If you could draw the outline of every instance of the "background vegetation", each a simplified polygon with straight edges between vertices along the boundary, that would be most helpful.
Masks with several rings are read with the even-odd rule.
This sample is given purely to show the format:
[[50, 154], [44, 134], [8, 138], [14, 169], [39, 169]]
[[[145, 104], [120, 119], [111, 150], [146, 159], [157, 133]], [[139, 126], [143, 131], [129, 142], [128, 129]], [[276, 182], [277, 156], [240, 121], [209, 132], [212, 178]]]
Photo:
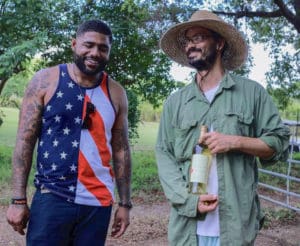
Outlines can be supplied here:
[[[155, 143], [157, 135], [159, 122], [152, 122], [142, 121], [139, 123], [138, 132], [140, 137], [133, 142], [131, 148], [132, 152], [133, 168], [132, 188], [134, 196], [139, 197], [152, 197], [152, 199], [162, 199], [162, 189], [159, 182], [154, 152]], [[11, 174], [11, 160], [13, 148], [14, 148], [17, 124], [18, 110], [14, 108], [1, 108], [5, 115], [5, 120], [0, 130], [0, 191], [2, 199], [7, 202], [9, 195], [9, 186]], [[281, 178], [266, 174], [260, 173], [260, 181], [264, 183], [285, 189], [286, 185], [286, 179]], [[288, 174], [288, 166], [286, 162], [282, 162], [264, 169], [285, 174]], [[155, 118], [159, 111], [158, 109], [151, 109], [150, 105], [143, 104], [142, 110], [144, 109], [148, 112], [146, 116], [153, 115], [149, 118]], [[293, 165], [290, 171], [291, 176], [298, 177], [299, 179], [300, 165]], [[300, 188], [300, 184], [295, 182], [290, 182], [290, 191], [298, 192]], [[33, 163], [33, 168], [30, 177], [29, 185], [30, 184], [29, 190], [33, 190], [33, 175], [35, 171], [35, 163]], [[300, 153], [295, 153], [291, 158], [300, 161]]]
[[[172, 63], [159, 49], [159, 39], [164, 31], [172, 25], [189, 19], [194, 11], [200, 9], [212, 10], [244, 32], [249, 44], [263, 43], [273, 62], [266, 76], [268, 92], [272, 95], [281, 111], [283, 118], [299, 121], [300, 101], [300, 76], [299, 69], [300, 51], [300, 0], [251, 1], [245, 0], [222, 1], [176, 0], [169, 1], [145, 0], [113, 0], [109, 1], [81, 0], [0, 0], [0, 106], [6, 108], [0, 108], [0, 199], [8, 203], [9, 193], [9, 183], [11, 172], [11, 157], [15, 140], [18, 111], [26, 85], [36, 71], [47, 66], [73, 61], [70, 46], [70, 40], [74, 35], [77, 25], [86, 19], [100, 18], [110, 25], [114, 34], [113, 47], [108, 71], [112, 77], [121, 83], [127, 91], [129, 100], [129, 118], [133, 155], [133, 191], [135, 196], [149, 194], [156, 199], [155, 194], [161, 194], [154, 155], [154, 145], [162, 102], [170, 93], [183, 85], [182, 81], [175, 81], [169, 74]], [[261, 174], [260, 179], [271, 184], [285, 185], [282, 180]], [[253, 61], [250, 48], [250, 59], [237, 73], [248, 75]], [[286, 162], [269, 168], [269, 170], [287, 172]], [[292, 173], [299, 175], [300, 170], [293, 167]], [[30, 178], [30, 184], [33, 183], [33, 168]], [[271, 214], [282, 220], [282, 216]], [[299, 186], [292, 187], [299, 191]]]
[[[113, 0], [109, 1], [81, 0], [0, 0], [0, 90], [2, 106], [18, 106], [21, 100], [25, 86], [34, 72], [43, 67], [73, 61], [70, 46], [70, 40], [74, 35], [78, 24], [87, 19], [100, 18], [110, 25], [114, 34], [114, 38], [111, 59], [108, 69], [109, 74], [122, 84], [128, 92], [130, 108], [129, 112], [130, 134], [131, 138], [136, 136], [140, 111], [139, 104], [146, 100], [156, 107], [160, 105], [165, 97], [183, 84], [174, 80], [169, 73], [172, 62], [159, 50], [159, 40], [163, 32], [172, 25], [188, 19], [195, 10], [202, 9], [212, 10], [244, 32], [249, 44], [257, 42], [263, 43], [273, 60], [271, 68], [266, 75], [268, 90], [274, 97], [279, 107], [283, 110], [289, 105], [292, 99], [299, 99], [300, 94], [299, 63], [300, 31], [299, 0], [252, 1], [244, 0], [225, 1], [167, 0], [162, 1], [152, 0]], [[247, 74], [251, 68], [253, 58], [250, 51], [250, 59], [237, 73]], [[14, 93], [1, 93], [6, 84]]]

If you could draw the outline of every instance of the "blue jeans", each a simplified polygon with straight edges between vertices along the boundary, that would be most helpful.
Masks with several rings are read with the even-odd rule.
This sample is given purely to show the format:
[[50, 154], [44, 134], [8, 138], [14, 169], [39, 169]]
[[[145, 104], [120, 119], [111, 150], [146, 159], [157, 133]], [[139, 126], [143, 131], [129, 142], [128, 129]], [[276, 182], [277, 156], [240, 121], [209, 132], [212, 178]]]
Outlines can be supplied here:
[[33, 197], [26, 239], [26, 245], [29, 246], [72, 246], [93, 245], [101, 246], [105, 244], [111, 213], [112, 206], [106, 207], [101, 207], [81, 205], [68, 202], [65, 199], [51, 193], [42, 194], [38, 189]]
[[202, 236], [198, 235], [198, 246], [220, 246], [220, 238], [218, 237]]

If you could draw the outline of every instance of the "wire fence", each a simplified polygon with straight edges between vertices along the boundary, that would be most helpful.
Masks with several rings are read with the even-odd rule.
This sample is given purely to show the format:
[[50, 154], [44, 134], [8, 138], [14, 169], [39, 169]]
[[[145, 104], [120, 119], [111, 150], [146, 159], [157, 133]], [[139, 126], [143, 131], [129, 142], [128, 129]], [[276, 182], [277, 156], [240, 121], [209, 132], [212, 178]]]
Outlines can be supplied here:
[[[259, 168], [259, 173], [262, 174], [269, 175], [273, 178], [277, 178], [285, 180], [285, 184], [284, 187], [280, 185], [280, 186], [271, 185], [263, 182], [259, 182], [259, 186], [265, 189], [270, 191], [274, 191], [274, 193], [270, 192], [266, 192], [266, 194], [259, 194], [259, 197], [275, 204], [295, 211], [300, 213], [300, 161], [293, 158], [297, 152], [300, 157], [300, 143], [297, 138], [298, 134], [298, 127], [300, 126], [300, 122], [290, 122], [286, 122], [286, 125], [291, 126], [292, 132], [289, 149], [290, 151], [290, 158], [286, 161], [287, 168], [285, 173], [267, 170], [268, 169]], [[292, 170], [296, 170], [293, 173]], [[276, 195], [273, 194], [276, 193]]]

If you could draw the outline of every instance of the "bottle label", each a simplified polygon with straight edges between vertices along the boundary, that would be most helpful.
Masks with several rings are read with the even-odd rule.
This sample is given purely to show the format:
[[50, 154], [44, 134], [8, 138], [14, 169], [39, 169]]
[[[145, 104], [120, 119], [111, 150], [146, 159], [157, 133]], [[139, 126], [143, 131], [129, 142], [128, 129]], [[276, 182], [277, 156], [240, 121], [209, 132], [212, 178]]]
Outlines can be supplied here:
[[190, 173], [190, 182], [200, 183], [207, 184], [208, 177], [209, 161], [209, 157], [205, 155], [201, 154], [193, 154], [192, 159], [192, 163]]

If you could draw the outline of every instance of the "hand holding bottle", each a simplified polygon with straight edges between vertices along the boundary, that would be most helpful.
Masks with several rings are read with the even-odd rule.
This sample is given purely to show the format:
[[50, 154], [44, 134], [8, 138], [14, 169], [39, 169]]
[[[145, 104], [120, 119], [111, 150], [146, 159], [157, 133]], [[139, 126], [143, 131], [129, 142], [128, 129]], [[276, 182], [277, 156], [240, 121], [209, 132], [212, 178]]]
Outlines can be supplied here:
[[218, 205], [218, 197], [217, 195], [205, 194], [204, 194], [199, 196], [198, 205], [198, 211], [201, 213], [205, 213], [210, 212], [216, 209]]
[[206, 126], [202, 125], [200, 128], [200, 137], [198, 141], [198, 143], [194, 148], [194, 152], [192, 156], [192, 159], [190, 171], [190, 192], [194, 194], [205, 194], [207, 185], [210, 166], [212, 157], [210, 152], [208, 148], [205, 144], [201, 143], [201, 139], [204, 134], [207, 133], [208, 130]]

